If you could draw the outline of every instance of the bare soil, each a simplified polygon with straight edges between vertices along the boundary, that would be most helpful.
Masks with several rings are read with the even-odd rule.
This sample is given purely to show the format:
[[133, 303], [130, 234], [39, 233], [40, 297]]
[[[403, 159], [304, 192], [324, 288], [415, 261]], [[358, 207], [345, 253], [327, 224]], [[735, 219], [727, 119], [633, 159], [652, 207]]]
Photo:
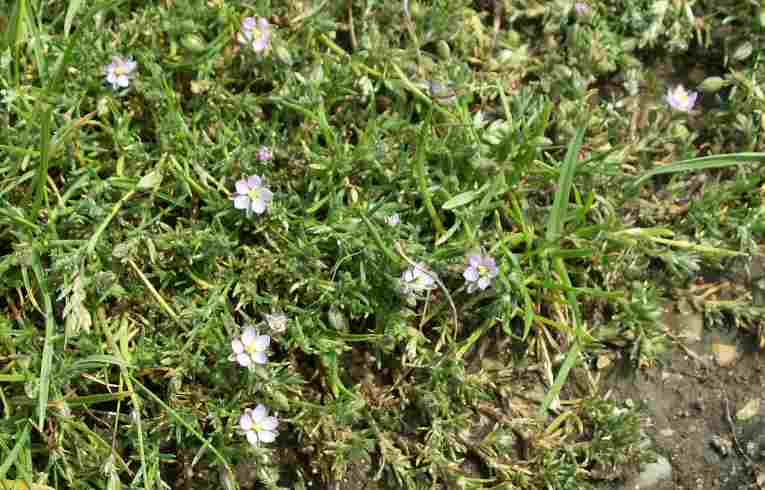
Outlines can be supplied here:
[[[707, 332], [699, 341], [678, 343], [655, 367], [639, 371], [614, 369], [603, 384], [605, 396], [642, 407], [646, 416], [645, 431], [655, 451], [669, 459], [673, 469], [673, 479], [656, 485], [651, 490], [683, 489], [688, 490], [725, 490], [754, 489], [765, 490], [765, 353], [758, 351], [756, 338], [741, 333]], [[720, 365], [720, 345], [736, 348], [736, 359], [724, 367]], [[687, 326], [670, 321], [671, 329], [681, 330]]]

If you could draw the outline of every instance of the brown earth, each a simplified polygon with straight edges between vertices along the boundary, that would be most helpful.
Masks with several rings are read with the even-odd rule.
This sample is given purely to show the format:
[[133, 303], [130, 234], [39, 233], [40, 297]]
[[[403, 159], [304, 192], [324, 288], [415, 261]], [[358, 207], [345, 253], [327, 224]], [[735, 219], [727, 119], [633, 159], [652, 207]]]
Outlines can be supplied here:
[[655, 451], [669, 459], [673, 469], [672, 479], [653, 486], [651, 490], [713, 490], [765, 489], [765, 353], [758, 350], [757, 339], [740, 332], [726, 333], [717, 332], [701, 333], [702, 319], [700, 314], [668, 316], [670, 333], [681, 337], [690, 330], [690, 337], [682, 340], [654, 367], [636, 372], [625, 369], [621, 374], [617, 368], [610, 372], [603, 386], [605, 396], [641, 407], [646, 415], [644, 429]]

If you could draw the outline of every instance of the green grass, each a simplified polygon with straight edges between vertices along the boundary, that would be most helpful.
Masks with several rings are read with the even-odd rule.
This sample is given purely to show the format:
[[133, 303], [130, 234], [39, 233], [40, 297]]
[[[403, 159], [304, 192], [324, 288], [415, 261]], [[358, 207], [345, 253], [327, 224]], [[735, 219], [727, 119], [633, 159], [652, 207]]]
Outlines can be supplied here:
[[[764, 238], [760, 62], [740, 44], [760, 40], [763, 31], [744, 6], [701, 2], [692, 11], [702, 25], [673, 3], [660, 16], [650, 0], [591, 2], [593, 12], [577, 17], [569, 3], [508, 2], [497, 11], [466, 1], [409, 2], [408, 18], [400, 2], [163, 2], [10, 0], [0, 7], [0, 143], [0, 481], [26, 481], [57, 488], [324, 488], [339, 482], [342, 488], [586, 488], [606, 473], [616, 476], [651, 456], [638, 451], [640, 414], [599, 398], [595, 359], [606, 354], [637, 369], [654, 364], [668, 346], [660, 318], [664, 307], [696, 280], [744, 269]], [[232, 361], [231, 341], [249, 324], [272, 336], [268, 363], [249, 370]], [[755, 331], [765, 310], [748, 302], [743, 297], [702, 305], [715, 325], [730, 317], [740, 328]], [[239, 428], [239, 416], [261, 403], [280, 418], [276, 441], [252, 446]], [[234, 207], [235, 181], [261, 175], [274, 195], [266, 213], [248, 215]], [[673, 111], [662, 98], [679, 81], [691, 88], [711, 75], [726, 77], [716, 93], [709, 83], [693, 115]], [[275, 28], [270, 49], [261, 55], [236, 43], [236, 34], [246, 16], [266, 16]], [[500, 269], [491, 287], [469, 293], [463, 276], [469, 254], [493, 256]], [[104, 67], [119, 53], [139, 63], [127, 89], [116, 91], [104, 80]], [[401, 274], [416, 263], [425, 265], [435, 284], [415, 297], [402, 294]], [[740, 39], [720, 41], [718, 28], [732, 19], [745, 23]], [[287, 331], [271, 331], [265, 314], [285, 313]], [[258, 160], [262, 145], [274, 152], [273, 160]], [[695, 60], [709, 73], [690, 72]]]

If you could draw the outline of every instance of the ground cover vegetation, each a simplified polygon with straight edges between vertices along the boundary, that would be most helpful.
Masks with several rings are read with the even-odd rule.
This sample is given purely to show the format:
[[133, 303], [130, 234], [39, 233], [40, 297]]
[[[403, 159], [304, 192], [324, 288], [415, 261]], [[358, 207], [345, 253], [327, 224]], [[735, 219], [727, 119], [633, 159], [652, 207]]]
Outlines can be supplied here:
[[744, 0], [482, 1], [101, 1], [5, 0], [0, 12], [0, 480], [68, 488], [580, 488], [619, 477], [652, 454], [640, 450], [640, 412], [599, 394], [600, 367], [615, 362], [636, 370], [654, 364], [672, 343], [660, 321], [666, 301], [683, 295], [713, 323], [760, 335], [763, 311], [746, 288], [733, 288], [717, 301], [701, 301], [703, 278], [745, 267], [763, 239], [763, 70], [758, 49], [765, 34], [765, 10]]

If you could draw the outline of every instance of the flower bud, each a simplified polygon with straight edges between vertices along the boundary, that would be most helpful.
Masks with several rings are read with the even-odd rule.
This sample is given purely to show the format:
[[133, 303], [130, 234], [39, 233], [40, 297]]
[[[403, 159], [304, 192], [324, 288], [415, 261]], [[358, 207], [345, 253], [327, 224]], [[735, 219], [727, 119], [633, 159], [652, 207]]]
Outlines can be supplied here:
[[197, 34], [187, 34], [181, 38], [181, 45], [186, 49], [192, 52], [197, 53], [204, 52], [207, 48], [207, 44], [201, 36]]
[[752, 53], [753, 49], [752, 42], [746, 41], [739, 44], [735, 49], [732, 54], [732, 58], [737, 61], [743, 61], [747, 59]]
[[282, 63], [290, 67], [293, 63], [293, 59], [288, 49], [280, 43], [275, 46], [274, 52], [277, 59]]
[[677, 124], [672, 127], [671, 132], [674, 137], [679, 140], [684, 140], [689, 137], [690, 133], [687, 127], [683, 124]]
[[699, 86], [699, 90], [705, 93], [715, 93], [721, 89], [729, 84], [726, 80], [720, 77], [713, 76], [705, 79]]
[[447, 60], [450, 58], [451, 52], [450, 47], [448, 43], [442, 40], [440, 40], [437, 44], [436, 48], [439, 55], [442, 59]]

